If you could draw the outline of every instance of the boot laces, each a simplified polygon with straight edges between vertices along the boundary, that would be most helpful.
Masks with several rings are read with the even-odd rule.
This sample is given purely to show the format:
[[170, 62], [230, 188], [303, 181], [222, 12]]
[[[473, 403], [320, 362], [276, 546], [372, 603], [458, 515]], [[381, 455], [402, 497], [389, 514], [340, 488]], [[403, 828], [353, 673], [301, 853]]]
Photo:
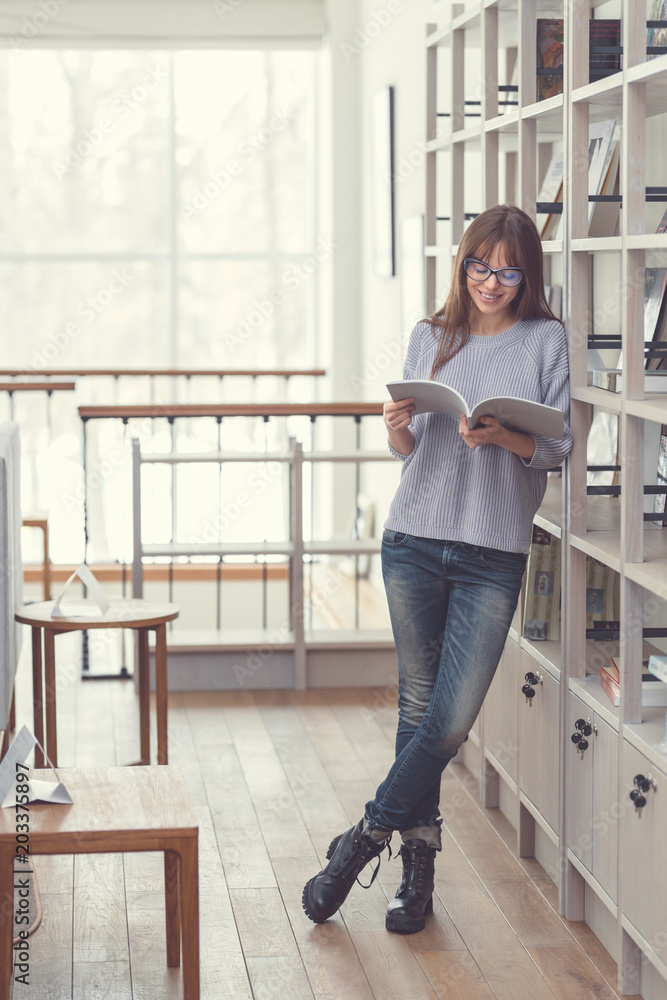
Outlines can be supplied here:
[[[367, 889], [371, 887], [378, 873], [381, 862], [381, 854], [385, 847], [388, 849], [388, 860], [390, 860], [392, 856], [392, 850], [388, 839], [377, 856], [377, 864], [373, 872], [370, 882], [366, 885], [360, 881], [359, 875], [357, 875], [356, 881], [362, 888]], [[366, 858], [366, 851], [362, 857]]]

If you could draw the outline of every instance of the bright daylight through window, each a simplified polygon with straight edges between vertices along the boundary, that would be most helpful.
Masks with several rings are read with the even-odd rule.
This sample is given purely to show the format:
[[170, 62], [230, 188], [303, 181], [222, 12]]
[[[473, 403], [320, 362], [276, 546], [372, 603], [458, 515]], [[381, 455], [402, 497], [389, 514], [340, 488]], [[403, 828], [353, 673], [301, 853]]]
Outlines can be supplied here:
[[[0, 275], [0, 297], [4, 319], [3, 364], [36, 373], [53, 368], [260, 368], [314, 366], [314, 323], [317, 276], [299, 266], [317, 247], [314, 219], [314, 115], [316, 54], [307, 51], [233, 50], [176, 52], [14, 49], [0, 54]], [[25, 450], [35, 456], [33, 466], [23, 469], [27, 506], [51, 509], [55, 561], [72, 562], [81, 555], [81, 510], [67, 509], [44, 493], [57, 470], [60, 494], [76, 497], [81, 471], [81, 428], [71, 396], [66, 401], [53, 395], [48, 415], [15, 401]], [[129, 533], [113, 513], [122, 497], [111, 497], [112, 479], [91, 501], [91, 530], [105, 522], [90, 557], [128, 551]], [[124, 475], [113, 476], [113, 488], [124, 491], [124, 508], [130, 500]], [[200, 525], [208, 512], [194, 503], [191, 516]], [[203, 487], [189, 479], [195, 493]]]

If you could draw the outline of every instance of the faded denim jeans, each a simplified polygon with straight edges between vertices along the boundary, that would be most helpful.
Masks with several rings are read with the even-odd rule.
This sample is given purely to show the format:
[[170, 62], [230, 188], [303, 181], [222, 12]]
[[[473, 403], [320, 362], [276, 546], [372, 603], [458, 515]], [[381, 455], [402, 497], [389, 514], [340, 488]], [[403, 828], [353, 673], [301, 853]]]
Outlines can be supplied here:
[[396, 740], [396, 760], [364, 812], [372, 828], [402, 832], [420, 827], [438, 826], [441, 773], [460, 748], [477, 716], [497, 668], [518, 599], [527, 556], [463, 543], [421, 538], [385, 529], [382, 544], [382, 567], [399, 667], [399, 716]]

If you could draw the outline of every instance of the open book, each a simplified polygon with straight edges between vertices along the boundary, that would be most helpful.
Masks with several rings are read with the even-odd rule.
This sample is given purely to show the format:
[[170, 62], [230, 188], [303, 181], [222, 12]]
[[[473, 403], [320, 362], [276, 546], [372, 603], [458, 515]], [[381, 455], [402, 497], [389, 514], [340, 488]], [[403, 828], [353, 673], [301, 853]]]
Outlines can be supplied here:
[[474, 428], [482, 415], [495, 416], [503, 425], [511, 430], [558, 439], [562, 439], [564, 435], [564, 419], [562, 411], [557, 408], [525, 399], [508, 396], [492, 397], [481, 401], [471, 410], [463, 397], [451, 387], [429, 380], [416, 379], [386, 383], [393, 401], [415, 397], [415, 413], [430, 412], [444, 413], [452, 416], [458, 420], [461, 413], [466, 415], [469, 428]]

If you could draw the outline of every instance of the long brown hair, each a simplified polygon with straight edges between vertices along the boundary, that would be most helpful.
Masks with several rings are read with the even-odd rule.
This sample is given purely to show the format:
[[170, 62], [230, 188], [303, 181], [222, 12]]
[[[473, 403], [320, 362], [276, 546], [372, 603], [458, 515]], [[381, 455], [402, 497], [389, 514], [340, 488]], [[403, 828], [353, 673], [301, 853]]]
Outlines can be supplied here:
[[470, 311], [472, 305], [462, 261], [469, 256], [485, 261], [496, 246], [503, 245], [509, 263], [523, 271], [523, 279], [518, 293], [509, 306], [516, 320], [528, 318], [543, 318], [556, 319], [546, 300], [543, 281], [543, 258], [541, 241], [535, 224], [525, 212], [513, 205], [498, 205], [487, 210], [475, 218], [463, 235], [456, 255], [449, 294], [444, 305], [428, 319], [434, 329], [434, 335], [440, 340], [430, 378], [465, 345], [470, 335]]

